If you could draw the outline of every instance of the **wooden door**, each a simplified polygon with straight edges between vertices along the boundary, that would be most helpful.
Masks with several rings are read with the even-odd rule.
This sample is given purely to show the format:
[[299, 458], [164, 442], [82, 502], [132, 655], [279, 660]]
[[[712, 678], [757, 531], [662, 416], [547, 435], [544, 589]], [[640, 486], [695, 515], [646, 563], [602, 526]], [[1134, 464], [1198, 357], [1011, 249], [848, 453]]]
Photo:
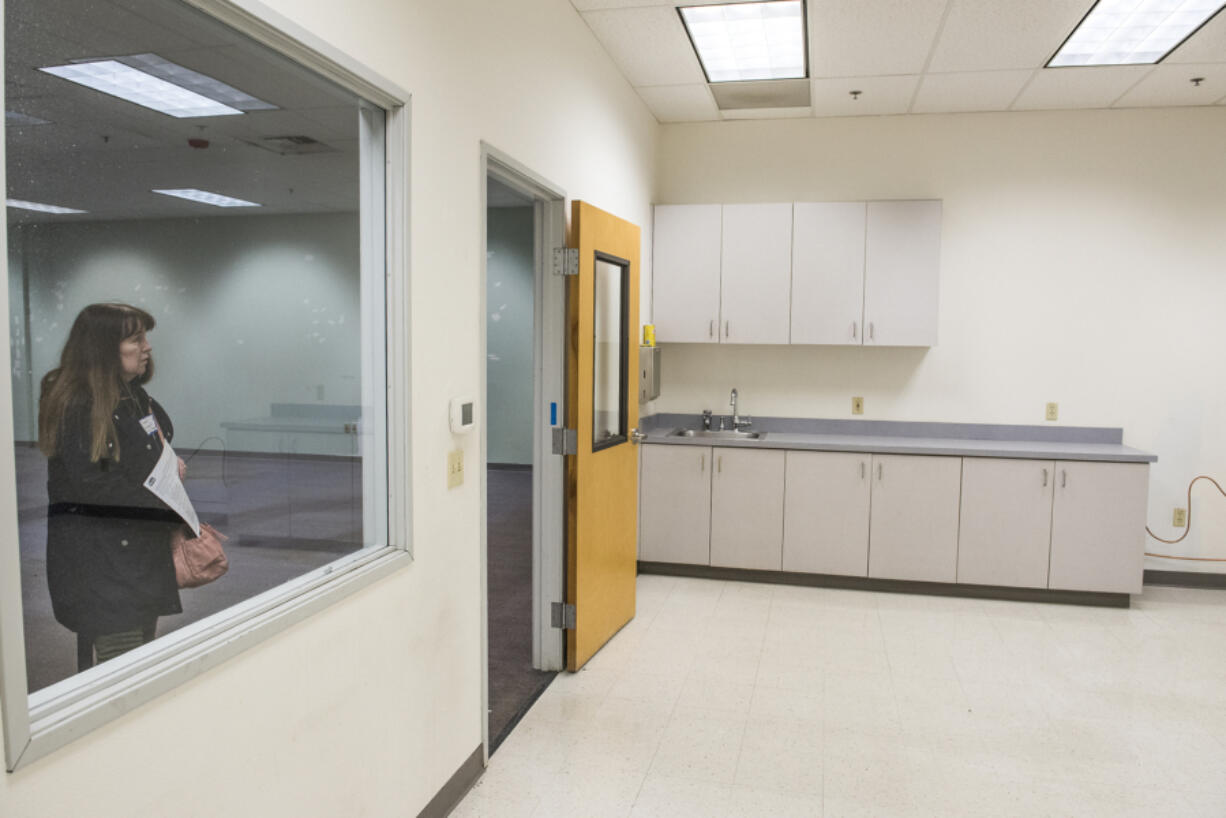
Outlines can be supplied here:
[[866, 205], [862, 202], [798, 203], [794, 204], [790, 343], [797, 344], [861, 345], [864, 334], [863, 317], [864, 295], [865, 223]]
[[705, 565], [710, 563], [710, 532], [712, 451], [710, 447], [672, 445], [649, 445], [643, 447], [640, 492], [640, 557], [643, 561]]
[[1049, 587], [1053, 589], [1080, 590], [1123, 593], [1142, 593], [1149, 464], [1057, 461], [1055, 495], [1053, 505], [1051, 557]]
[[580, 200], [572, 205], [571, 247], [578, 247], [579, 273], [568, 281], [567, 428], [576, 430], [576, 452], [567, 463], [567, 602], [575, 607], [575, 626], [566, 631], [567, 668], [578, 671], [635, 613], [638, 451], [634, 439], [638, 422], [637, 381], [638, 362], [640, 229]]
[[788, 451], [786, 457], [786, 478], [782, 567], [788, 571], [867, 577], [868, 572], [871, 454], [856, 453]]
[[936, 456], [873, 455], [873, 484], [871, 493], [869, 577], [951, 583], [956, 582], [961, 464], [961, 458]]
[[957, 577], [958, 583], [1035, 588], [1047, 588], [1051, 532], [1052, 498], [1056, 480], [1053, 461], [982, 458], [964, 458]]
[[787, 344], [789, 340], [792, 203], [779, 204], [740, 204], [723, 206], [720, 343], [740, 344]]
[[718, 343], [719, 329], [722, 206], [718, 204], [699, 205], [657, 205], [654, 212], [653, 263], [653, 315], [657, 342]]
[[865, 345], [906, 346], [934, 346], [937, 342], [940, 251], [942, 205], [941, 201], [879, 201], [867, 203], [864, 316], [869, 331], [864, 338]]
[[715, 566], [779, 571], [781, 567], [785, 452], [781, 451], [715, 447], [713, 451], [715, 467], [712, 483], [710, 562]]

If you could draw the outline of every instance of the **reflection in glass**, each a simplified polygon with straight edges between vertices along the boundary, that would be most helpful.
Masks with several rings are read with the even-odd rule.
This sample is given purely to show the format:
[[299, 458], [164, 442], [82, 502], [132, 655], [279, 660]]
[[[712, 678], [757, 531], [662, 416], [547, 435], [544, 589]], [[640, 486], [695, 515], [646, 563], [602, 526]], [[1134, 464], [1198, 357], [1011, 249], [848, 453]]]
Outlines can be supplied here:
[[[365, 468], [380, 454], [383, 386], [376, 355], [383, 336], [381, 275], [365, 280], [360, 224], [383, 216], [360, 212], [362, 168], [381, 168], [382, 112], [176, 0], [133, 0], [106, 4], [109, 26], [96, 28], [98, 0], [5, 0], [7, 198], [55, 205], [60, 212], [8, 208], [9, 316], [27, 680], [33, 692], [126, 650], [234, 605], [377, 542], [375, 469]], [[183, 526], [140, 482], [160, 450], [159, 426], [187, 465], [183, 484], [200, 519], [228, 535], [229, 572], [211, 585], [178, 590], [170, 560], [170, 537]], [[108, 59], [156, 76], [170, 60], [190, 70], [165, 77], [242, 111], [228, 116], [173, 116], [38, 69]], [[70, 329], [87, 305], [114, 302], [132, 305], [135, 320], [80, 346], [94, 356], [83, 366], [63, 366]], [[45, 374], [94, 381], [49, 404]], [[124, 351], [158, 361], [153, 377], [122, 378]], [[198, 188], [223, 197], [170, 198], [154, 191]], [[38, 432], [40, 404], [60, 435], [52, 442]], [[223, 207], [236, 199], [259, 207]]]
[[593, 434], [593, 449], [623, 441], [626, 437], [623, 386], [625, 382], [626, 352], [626, 264], [597, 255], [595, 262], [594, 289]]

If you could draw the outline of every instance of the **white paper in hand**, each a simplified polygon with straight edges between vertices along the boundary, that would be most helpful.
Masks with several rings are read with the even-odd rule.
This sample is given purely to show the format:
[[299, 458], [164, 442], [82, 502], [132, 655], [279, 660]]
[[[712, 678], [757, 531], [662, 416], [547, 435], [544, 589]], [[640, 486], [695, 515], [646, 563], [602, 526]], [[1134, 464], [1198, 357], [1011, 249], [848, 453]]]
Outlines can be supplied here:
[[200, 522], [179, 476], [178, 458], [170, 444], [164, 443], [160, 458], [144, 482], [144, 486], [180, 516], [191, 528], [197, 537], [200, 535]]

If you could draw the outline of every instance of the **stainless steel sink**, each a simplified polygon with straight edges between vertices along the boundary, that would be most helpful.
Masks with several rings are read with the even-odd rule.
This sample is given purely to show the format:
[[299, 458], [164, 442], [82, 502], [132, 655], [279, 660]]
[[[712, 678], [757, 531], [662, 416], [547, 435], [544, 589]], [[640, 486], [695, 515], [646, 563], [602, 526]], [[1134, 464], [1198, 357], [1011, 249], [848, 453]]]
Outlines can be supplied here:
[[757, 440], [765, 437], [765, 433], [753, 431], [724, 430], [688, 429], [679, 429], [673, 432], [668, 436], [700, 438], [719, 440]]

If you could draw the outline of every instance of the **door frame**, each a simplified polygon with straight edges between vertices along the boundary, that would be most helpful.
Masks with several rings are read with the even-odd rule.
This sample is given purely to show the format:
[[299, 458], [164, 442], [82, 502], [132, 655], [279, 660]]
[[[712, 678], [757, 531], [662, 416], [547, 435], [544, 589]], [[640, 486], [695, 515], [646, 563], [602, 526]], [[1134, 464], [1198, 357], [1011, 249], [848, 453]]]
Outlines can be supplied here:
[[[487, 178], [493, 178], [534, 200], [534, 273], [533, 386], [534, 400], [533, 447], [533, 667], [543, 670], [564, 669], [564, 631], [551, 626], [551, 603], [564, 601], [565, 521], [565, 457], [552, 454], [551, 404], [557, 404], [557, 425], [565, 425], [565, 368], [566, 304], [565, 277], [553, 275], [552, 249], [566, 246], [566, 193], [559, 187], [483, 140], [480, 144], [480, 200], [479, 367], [478, 407], [487, 407], [487, 280]], [[489, 744], [488, 530], [488, 456], [487, 423], [481, 422], [479, 447], [480, 529], [481, 716], [483, 757], [488, 764]]]

